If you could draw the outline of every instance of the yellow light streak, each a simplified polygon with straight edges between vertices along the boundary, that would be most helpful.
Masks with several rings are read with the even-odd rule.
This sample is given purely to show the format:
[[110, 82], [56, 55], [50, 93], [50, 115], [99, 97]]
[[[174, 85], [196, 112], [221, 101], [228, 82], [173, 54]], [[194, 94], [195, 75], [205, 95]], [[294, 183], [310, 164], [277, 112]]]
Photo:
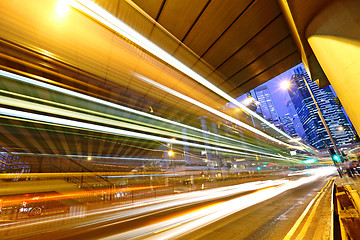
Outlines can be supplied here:
[[58, 0], [56, 4], [56, 12], [59, 17], [63, 17], [67, 14], [70, 9], [70, 5], [72, 0]]
[[[293, 139], [290, 136], [271, 124], [259, 115], [246, 107], [235, 99], [218, 88], [212, 84], [188, 67], [159, 47], [150, 41], [118, 19], [97, 5], [93, 2], [89, 0], [76, 0], [70, 4], [75, 8], [83, 12], [92, 18], [113, 30], [114, 31], [132, 41], [169, 64], [193, 79], [201, 84], [242, 109], [242, 110], [258, 119], [263, 122], [271, 128], [285, 137], [289, 139]], [[304, 147], [309, 151], [307, 147], [301, 143], [298, 143], [299, 145]]]

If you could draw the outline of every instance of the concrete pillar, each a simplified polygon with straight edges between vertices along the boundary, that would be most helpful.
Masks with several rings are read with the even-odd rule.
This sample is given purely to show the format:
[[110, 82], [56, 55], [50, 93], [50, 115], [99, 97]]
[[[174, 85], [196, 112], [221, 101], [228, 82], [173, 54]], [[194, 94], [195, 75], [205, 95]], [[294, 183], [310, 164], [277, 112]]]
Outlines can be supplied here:
[[332, 2], [319, 13], [309, 24], [306, 30], [306, 37], [317, 59], [334, 89], [354, 126], [357, 132], [360, 132], [360, 1], [348, 0], [341, 0]]

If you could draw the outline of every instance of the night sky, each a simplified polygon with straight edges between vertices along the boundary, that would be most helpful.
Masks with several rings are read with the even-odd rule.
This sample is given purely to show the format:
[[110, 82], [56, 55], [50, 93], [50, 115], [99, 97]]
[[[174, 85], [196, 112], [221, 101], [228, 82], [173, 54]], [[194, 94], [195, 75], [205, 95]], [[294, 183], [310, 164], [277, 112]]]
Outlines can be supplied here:
[[[290, 103], [287, 107], [287, 103], [291, 102], [291, 99], [289, 95], [287, 90], [281, 88], [280, 85], [283, 81], [289, 81], [294, 73], [294, 69], [300, 67], [304, 67], [302, 63], [301, 63], [274, 78], [263, 84], [260, 86], [266, 86], [268, 87], [277, 112], [281, 119], [285, 114], [289, 112], [290, 116], [294, 116], [296, 113], [294, 106]], [[304, 134], [304, 130], [300, 122], [299, 118], [295, 118], [294, 123], [295, 128], [300, 137]], [[243, 95], [236, 99], [241, 102], [248, 96]]]

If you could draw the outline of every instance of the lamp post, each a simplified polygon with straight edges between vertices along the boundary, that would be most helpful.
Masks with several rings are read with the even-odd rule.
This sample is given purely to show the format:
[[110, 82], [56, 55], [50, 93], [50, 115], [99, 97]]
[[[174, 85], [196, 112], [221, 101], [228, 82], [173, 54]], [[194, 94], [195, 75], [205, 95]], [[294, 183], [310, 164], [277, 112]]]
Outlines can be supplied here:
[[173, 157], [175, 154], [173, 150], [172, 149], [168, 151], [169, 161], [170, 159], [170, 165], [172, 165], [173, 169], [174, 172], [174, 164]]

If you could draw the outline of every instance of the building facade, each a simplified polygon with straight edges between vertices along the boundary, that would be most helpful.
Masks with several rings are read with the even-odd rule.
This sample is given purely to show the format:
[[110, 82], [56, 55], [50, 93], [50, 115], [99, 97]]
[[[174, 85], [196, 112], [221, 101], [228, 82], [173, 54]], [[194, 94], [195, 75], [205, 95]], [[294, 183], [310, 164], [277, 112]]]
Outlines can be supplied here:
[[341, 108], [334, 100], [335, 96], [330, 87], [330, 86], [320, 89], [315, 82], [312, 82], [304, 68], [300, 67], [294, 70], [294, 75], [292, 76], [290, 88], [288, 90], [293, 104], [305, 131], [306, 138], [309, 144], [318, 149], [325, 149], [326, 145], [332, 148], [332, 144], [323, 124], [317, 112], [317, 109], [306, 86], [304, 81], [307, 81], [323, 115], [326, 123], [337, 145], [342, 146], [353, 143], [353, 136], [350, 124]]
[[281, 121], [284, 127], [285, 132], [290, 136], [294, 138], [298, 138], [299, 136], [296, 130], [293, 121], [294, 119], [295, 118], [290, 116], [290, 113], [286, 113], [282, 118]]
[[[280, 119], [275, 107], [274, 102], [271, 95], [268, 87], [266, 86], [260, 86], [250, 91], [252, 97], [257, 101], [259, 106], [258, 105], [257, 111], [264, 119], [273, 124], [278, 128], [284, 131], [284, 127]], [[269, 128], [266, 124], [262, 124], [262, 128]]]

